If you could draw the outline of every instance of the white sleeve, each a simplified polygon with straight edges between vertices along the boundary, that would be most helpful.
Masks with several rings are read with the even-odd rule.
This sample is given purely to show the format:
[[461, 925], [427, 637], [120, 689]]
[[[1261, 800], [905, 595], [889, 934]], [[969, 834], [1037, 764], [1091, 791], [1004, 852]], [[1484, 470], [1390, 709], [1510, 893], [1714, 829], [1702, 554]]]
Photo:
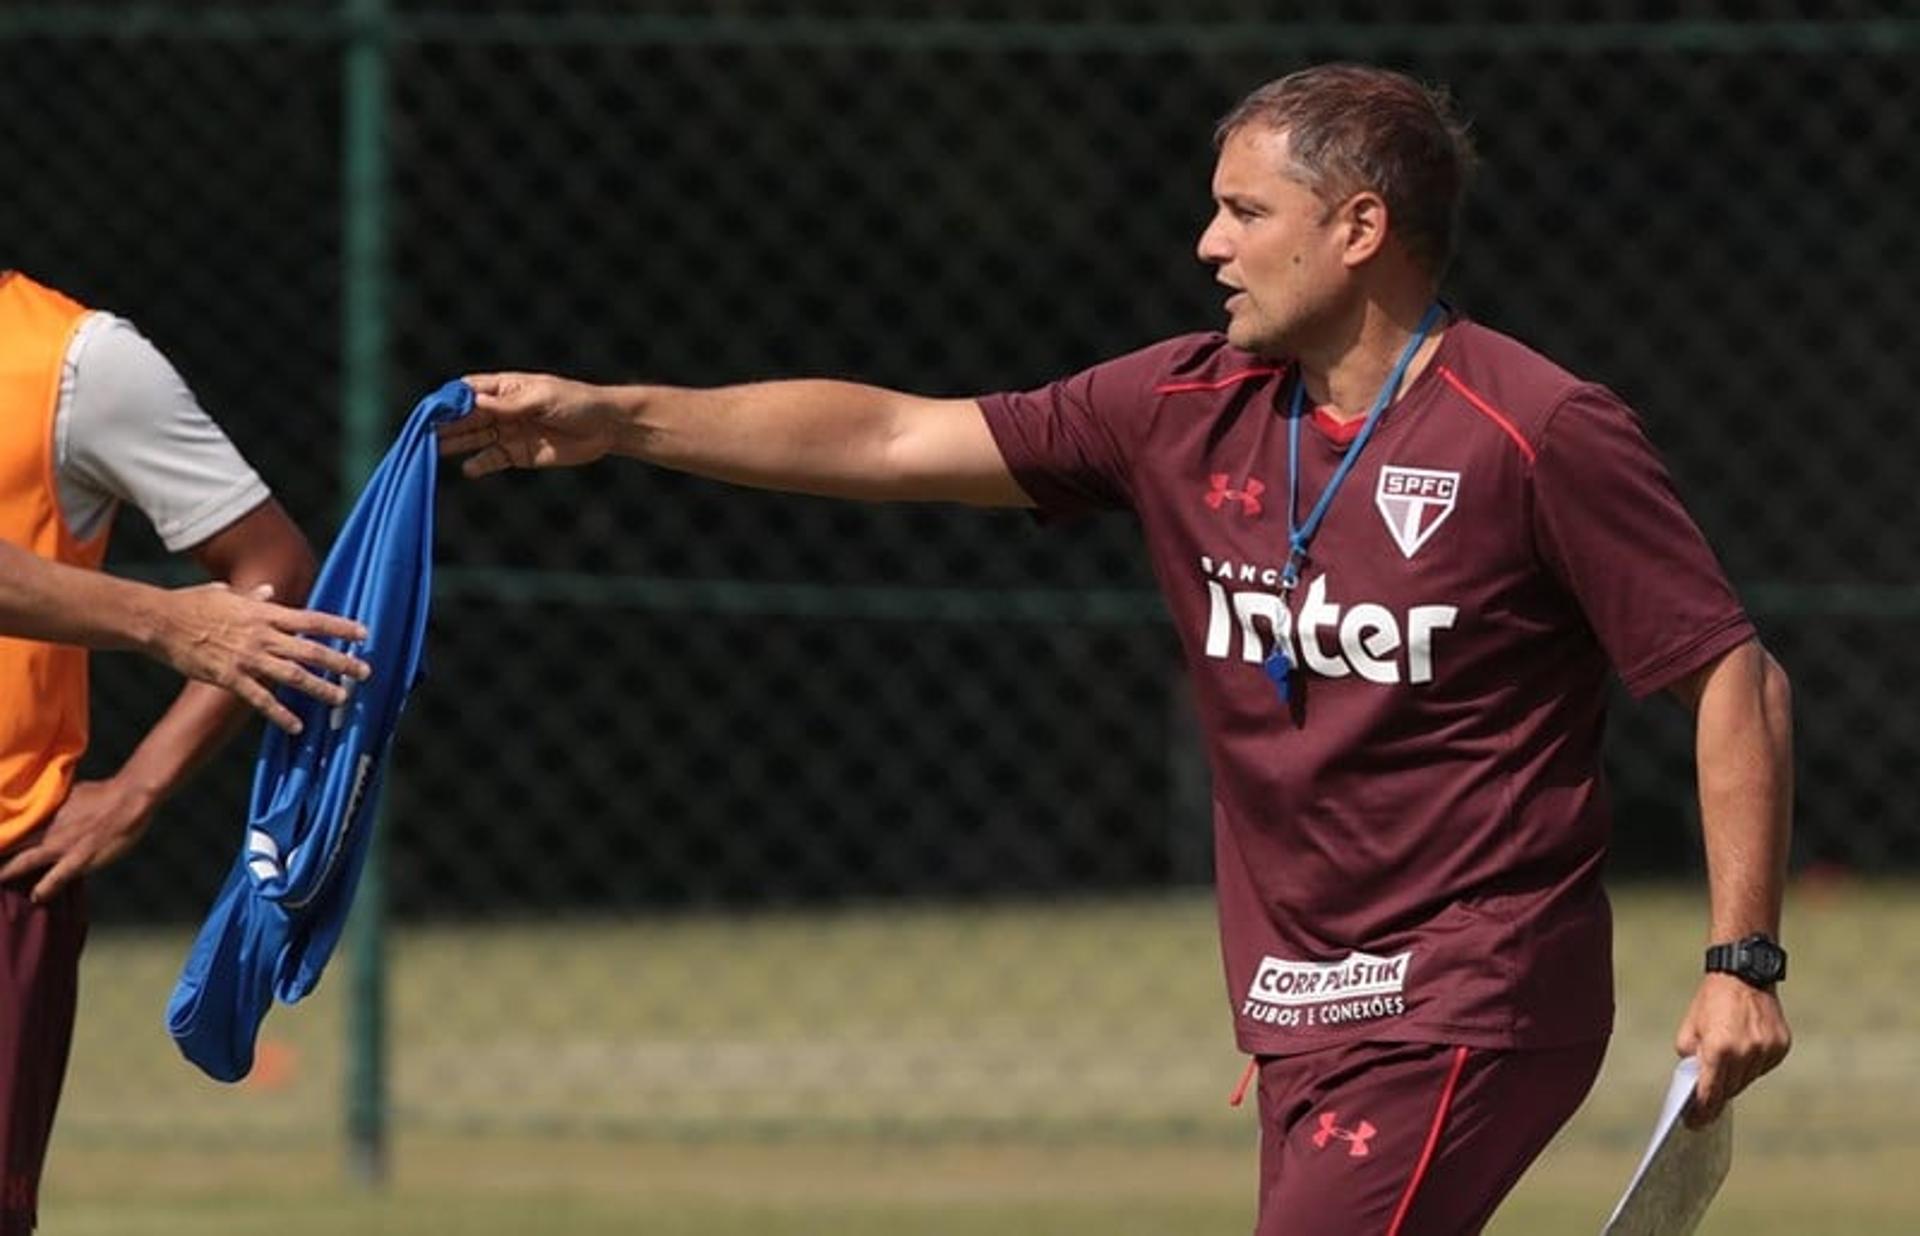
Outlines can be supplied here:
[[182, 377], [160, 351], [123, 318], [97, 312], [82, 324], [66, 356], [55, 426], [55, 472], [61, 505], [71, 530], [82, 539], [92, 536], [117, 502], [125, 501], [143, 511], [168, 551], [179, 551], [200, 543], [253, 510], [271, 495], [268, 487], [199, 404]]

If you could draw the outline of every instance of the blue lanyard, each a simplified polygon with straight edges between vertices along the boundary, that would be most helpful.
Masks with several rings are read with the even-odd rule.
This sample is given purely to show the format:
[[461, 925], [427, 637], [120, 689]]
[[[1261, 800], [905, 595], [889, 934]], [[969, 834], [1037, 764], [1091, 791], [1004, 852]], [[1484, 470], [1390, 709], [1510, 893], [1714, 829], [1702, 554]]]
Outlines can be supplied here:
[[1287, 509], [1289, 550], [1280, 581], [1284, 593], [1297, 586], [1300, 566], [1334, 496], [1369, 441], [1386, 407], [1393, 399], [1414, 356], [1438, 320], [1444, 306], [1437, 301], [1428, 307], [1371, 407], [1363, 425], [1303, 524], [1295, 524], [1298, 500], [1300, 423], [1303, 418], [1305, 389], [1304, 373], [1297, 376], [1289, 412], [1289, 496]]

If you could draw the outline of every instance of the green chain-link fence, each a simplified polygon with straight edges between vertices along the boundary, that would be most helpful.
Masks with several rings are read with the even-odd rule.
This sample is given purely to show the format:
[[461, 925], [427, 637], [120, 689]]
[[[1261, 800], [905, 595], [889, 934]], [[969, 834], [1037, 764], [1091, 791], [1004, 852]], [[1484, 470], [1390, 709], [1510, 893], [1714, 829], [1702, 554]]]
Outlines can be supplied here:
[[[814, 5], [280, 3], [0, 7], [0, 260], [134, 318], [168, 352], [319, 545], [411, 397], [460, 370], [508, 366], [701, 383], [810, 372], [956, 394], [1027, 385], [1218, 317], [1193, 241], [1206, 216], [1211, 122], [1252, 85], [1317, 59], [1374, 59], [1452, 84], [1485, 156], [1450, 294], [1469, 312], [1612, 384], [1637, 406], [1799, 690], [1799, 868], [1886, 873], [1920, 862], [1911, 775], [1920, 561], [1911, 494], [1920, 291], [1914, 248], [1920, 21], [1903, 3], [1665, 5], [1591, 0], [1555, 14], [1505, 2], [1298, 5], [1276, 22], [1258, 4]], [[1131, 525], [1118, 519], [1040, 535], [1019, 515], [829, 504], [613, 466], [444, 487], [430, 674], [403, 729], [388, 790], [392, 1099], [400, 1126], [680, 1131], [759, 1126], [1210, 1129], [1233, 1067], [1210, 932], [1204, 786], [1168, 633]], [[166, 982], [226, 866], [244, 807], [246, 743], [167, 810], [139, 855], [95, 884], [96, 960], [63, 1137], [333, 1136], [339, 1121], [339, 973], [313, 1007], [274, 1015], [267, 1075], [240, 1093], [205, 1088], [157, 1041]], [[1686, 723], [1659, 702], [1621, 713], [1612, 745], [1621, 876], [1698, 875]], [[1839, 947], [1852, 987], [1833, 1024], [1860, 1048], [1805, 1048], [1862, 1085], [1916, 1063], [1893, 1032], [1911, 1016]], [[97, 672], [97, 769], [127, 750], [171, 689], [163, 674], [115, 658]], [[145, 571], [161, 555], [127, 520], [115, 561]], [[1680, 1007], [1644, 1011], [1656, 1040]], [[1669, 962], [1689, 974], [1694, 935]]]

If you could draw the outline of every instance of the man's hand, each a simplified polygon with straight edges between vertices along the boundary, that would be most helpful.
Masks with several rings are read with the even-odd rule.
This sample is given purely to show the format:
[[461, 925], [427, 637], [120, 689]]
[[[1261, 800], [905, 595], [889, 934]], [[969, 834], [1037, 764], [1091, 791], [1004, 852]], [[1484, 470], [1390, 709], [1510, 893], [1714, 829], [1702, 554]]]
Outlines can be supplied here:
[[439, 426], [439, 448], [442, 455], [468, 454], [461, 468], [471, 478], [511, 468], [549, 468], [587, 464], [604, 456], [614, 445], [615, 427], [607, 409], [595, 396], [595, 386], [542, 374], [502, 373], [470, 375], [465, 380], [477, 394], [471, 414]]
[[364, 640], [367, 633], [361, 624], [338, 616], [273, 604], [271, 585], [261, 585], [242, 595], [221, 582], [172, 590], [162, 595], [162, 617], [155, 640], [155, 655], [185, 676], [221, 687], [244, 699], [274, 724], [291, 733], [299, 733], [300, 721], [273, 694], [275, 687], [291, 687], [332, 705], [345, 700], [346, 688], [319, 676], [318, 671], [364, 680], [371, 670], [364, 661], [310, 637], [330, 637], [350, 641]]
[[0, 883], [45, 870], [30, 894], [35, 903], [45, 903], [76, 878], [116, 861], [138, 842], [152, 816], [157, 800], [116, 780], [74, 782], [65, 801], [44, 828], [34, 833], [24, 847], [8, 855], [0, 869]]
[[1689, 1126], [1699, 1128], [1716, 1120], [1727, 1102], [1784, 1059], [1791, 1045], [1791, 1034], [1776, 992], [1758, 990], [1733, 975], [1712, 973], [1705, 975], [1676, 1036], [1676, 1049], [1681, 1056], [1699, 1056], [1701, 1072], [1685, 1118]]

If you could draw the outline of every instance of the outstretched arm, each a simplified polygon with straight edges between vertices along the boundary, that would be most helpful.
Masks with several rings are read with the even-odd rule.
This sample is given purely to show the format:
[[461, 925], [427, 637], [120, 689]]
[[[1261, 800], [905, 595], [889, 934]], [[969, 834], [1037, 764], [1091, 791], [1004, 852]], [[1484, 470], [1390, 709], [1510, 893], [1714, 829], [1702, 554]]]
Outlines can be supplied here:
[[[332, 703], [341, 699], [341, 688], [311, 672], [317, 670], [365, 678], [366, 664], [311, 637], [365, 639], [361, 625], [341, 617], [271, 603], [278, 580], [266, 578], [238, 592], [223, 581], [171, 590], [49, 561], [10, 543], [0, 542], [0, 635], [109, 650], [133, 650], [147, 654], [186, 676], [233, 692], [283, 728], [298, 729], [295, 715], [274, 698], [273, 689], [287, 685]], [[280, 586], [281, 596], [301, 596]]]
[[[116, 773], [101, 781], [77, 782], [47, 826], [0, 863], [0, 883], [43, 870], [31, 896], [43, 902], [76, 877], [114, 861], [137, 843], [154, 811], [244, 722], [248, 710], [233, 694], [203, 682], [189, 683]], [[228, 580], [241, 592], [267, 587], [288, 597], [303, 597], [314, 576], [314, 560], [303, 536], [277, 503], [269, 500], [188, 551], [209, 574]], [[324, 698], [339, 698], [342, 689], [298, 670], [313, 682], [295, 683]], [[264, 605], [230, 591], [225, 598], [255, 607]], [[258, 681], [247, 680], [256, 689], [265, 690]]]
[[625, 455], [668, 468], [754, 487], [856, 499], [953, 501], [985, 506], [1031, 506], [999, 452], [976, 400], [932, 399], [844, 381], [794, 380], [705, 389], [658, 386], [597, 386], [539, 374], [501, 373], [468, 377], [477, 394], [474, 413], [441, 429], [441, 452], [468, 455], [463, 471], [474, 477], [509, 468], [542, 468], [585, 464], [608, 454]]
[[[1696, 756], [1710, 901], [1709, 943], [1733, 941], [1757, 932], [1778, 938], [1791, 827], [1792, 779], [1790, 692], [1785, 672], [1757, 642], [1748, 642], [1673, 688], [1696, 715]], [[1705, 974], [1675, 1039], [1678, 1052], [1701, 1057], [1701, 1073], [1689, 1119], [1698, 1125], [1715, 1119], [1726, 1102], [1785, 1058], [1792, 1038], [1776, 990], [1760, 990], [1729, 974]]]

